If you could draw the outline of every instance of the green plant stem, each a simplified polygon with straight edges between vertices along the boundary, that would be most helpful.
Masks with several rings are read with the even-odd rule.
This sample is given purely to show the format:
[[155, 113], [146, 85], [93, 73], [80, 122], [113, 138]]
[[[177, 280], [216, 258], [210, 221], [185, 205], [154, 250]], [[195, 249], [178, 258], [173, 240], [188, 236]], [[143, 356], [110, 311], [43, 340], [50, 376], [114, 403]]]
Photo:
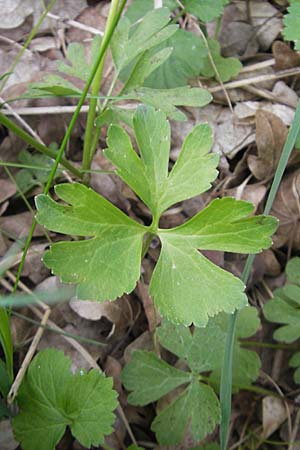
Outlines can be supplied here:
[[[229, 322], [225, 345], [224, 359], [221, 379], [220, 394], [221, 410], [222, 414], [220, 430], [220, 442], [221, 450], [226, 450], [227, 444], [231, 412], [232, 377], [232, 365], [234, 341], [237, 315], [237, 310], [229, 318]], [[271, 188], [269, 193], [264, 211], [265, 215], [269, 214], [283, 175], [300, 130], [300, 100], [298, 102], [294, 118], [285, 143], [274, 177]], [[248, 280], [254, 259], [254, 255], [249, 255], [242, 275], [242, 281], [246, 284]]]
[[[26, 143], [40, 152], [55, 160], [57, 156], [57, 152], [50, 149], [37, 141], [31, 136], [2, 113], [0, 113], [0, 123], [19, 137]], [[62, 157], [60, 160], [60, 164], [62, 165], [75, 176], [82, 179], [83, 177], [82, 173], [68, 161]], [[1, 163], [2, 166], [2, 160]]]
[[[104, 36], [99, 54], [93, 68], [90, 76], [83, 90], [82, 94], [64, 137], [54, 162], [46, 185], [44, 189], [44, 194], [48, 194], [49, 191], [55, 176], [56, 171], [61, 160], [73, 129], [77, 121], [79, 114], [87, 95], [100, 63], [105, 56], [107, 49], [115, 27], [118, 22], [126, 2], [126, 0], [122, 0], [122, 3], [118, 11], [114, 17], [112, 25], [110, 28], [108, 33]], [[25, 244], [24, 249], [17, 273], [13, 292], [15, 292], [17, 288], [21, 275], [25, 261], [26, 256], [32, 239], [35, 228], [37, 223], [35, 218], [32, 224]]]
[[[24, 53], [28, 47], [39, 29], [39, 28], [47, 15], [51, 10], [55, 4], [57, 0], [51, 0], [49, 4], [44, 11], [28, 36], [24, 44], [18, 53], [14, 61], [10, 67], [7, 72], [12, 73], [18, 64]], [[10, 76], [6, 76], [3, 80], [0, 86], [0, 92], [2, 92]]]
[[104, 64], [107, 47], [106, 43], [108, 35], [110, 36], [116, 25], [115, 20], [114, 20], [118, 12], [119, 0], [112, 0], [102, 42], [101, 44], [100, 51], [105, 48], [104, 56], [99, 63], [92, 85], [91, 93], [92, 97], [90, 100], [86, 128], [84, 143], [83, 154], [82, 169], [86, 170], [90, 168], [91, 161], [93, 157], [98, 139], [94, 139], [94, 131], [96, 137], [99, 137], [100, 129], [95, 128], [95, 122], [98, 99], [96, 98], [92, 98], [99, 94], [102, 78]]

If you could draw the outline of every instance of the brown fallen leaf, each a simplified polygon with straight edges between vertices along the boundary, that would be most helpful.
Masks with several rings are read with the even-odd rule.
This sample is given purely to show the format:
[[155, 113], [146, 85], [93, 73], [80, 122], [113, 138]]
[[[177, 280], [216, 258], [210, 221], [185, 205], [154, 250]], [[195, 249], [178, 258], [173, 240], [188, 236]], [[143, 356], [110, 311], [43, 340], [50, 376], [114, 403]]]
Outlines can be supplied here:
[[[33, 216], [31, 212], [24, 212], [19, 214], [8, 216], [4, 216], [0, 217], [0, 226], [2, 230], [17, 238], [27, 237], [33, 220]], [[44, 231], [41, 226], [37, 225], [34, 232], [34, 236], [44, 236]]]
[[125, 295], [120, 298], [112, 302], [108, 301], [101, 303], [92, 301], [73, 299], [70, 302], [70, 306], [74, 312], [75, 312], [82, 318], [93, 321], [99, 321], [104, 317], [112, 323], [112, 328], [109, 337], [114, 336], [122, 337], [133, 322], [134, 314], [131, 301], [129, 295]]
[[13, 196], [16, 192], [16, 187], [15, 183], [11, 182], [10, 180], [4, 179], [0, 179], [0, 203], [1, 203]]
[[249, 167], [254, 176], [259, 180], [263, 180], [268, 178], [274, 174], [288, 133], [287, 128], [280, 118], [270, 112], [259, 110], [256, 113], [256, 140], [258, 156], [253, 155], [249, 155], [248, 162]]
[[262, 438], [266, 439], [273, 434], [288, 417], [287, 413], [287, 409], [284, 403], [281, 399], [270, 396], [268, 396], [263, 399], [262, 406], [263, 410], [262, 411], [262, 415], [263, 427]]
[[283, 179], [272, 207], [271, 214], [279, 219], [279, 226], [277, 231], [273, 238], [275, 248], [281, 247], [284, 245], [288, 245], [290, 250], [294, 249], [298, 252], [300, 245], [300, 229], [299, 225], [300, 219], [300, 173], [298, 169], [292, 173], [288, 175]]
[[292, 68], [300, 65], [300, 55], [290, 48], [290, 47], [287, 43], [280, 41], [275, 41], [272, 46], [272, 52], [275, 59], [275, 66], [274, 66], [276, 70], [283, 70]]
[[156, 327], [160, 322], [160, 318], [158, 313], [154, 307], [153, 301], [149, 295], [148, 286], [144, 283], [140, 281], [137, 286], [137, 294], [142, 301], [144, 308], [145, 313], [147, 318], [149, 331], [152, 332], [156, 329]]
[[153, 337], [151, 333], [148, 331], [146, 331], [139, 336], [127, 346], [124, 352], [124, 361], [126, 364], [130, 361], [132, 353], [137, 350], [153, 351], [154, 349]]

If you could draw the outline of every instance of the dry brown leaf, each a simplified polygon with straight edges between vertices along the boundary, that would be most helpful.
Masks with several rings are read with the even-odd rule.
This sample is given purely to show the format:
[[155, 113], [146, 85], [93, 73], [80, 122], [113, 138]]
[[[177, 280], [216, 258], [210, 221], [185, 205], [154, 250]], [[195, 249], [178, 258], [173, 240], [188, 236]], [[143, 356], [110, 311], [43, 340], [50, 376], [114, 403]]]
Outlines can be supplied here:
[[[76, 18], [77, 21], [81, 23], [94, 28], [100, 31], [104, 32], [107, 17], [103, 13], [103, 7], [102, 3], [94, 7], [88, 7], [82, 10]], [[81, 42], [87, 39], [91, 39], [95, 36], [90, 33], [90, 32], [79, 29], [71, 26], [67, 32], [68, 42]]]
[[300, 172], [298, 170], [288, 175], [283, 179], [272, 207], [271, 214], [279, 219], [279, 226], [277, 231], [273, 238], [275, 248], [281, 247], [284, 245], [288, 245], [290, 249], [294, 249], [298, 252], [300, 245], [300, 229], [299, 225], [300, 219]]
[[[8, 78], [6, 82], [6, 88], [19, 83], [31, 81], [33, 75], [38, 73], [41, 69], [41, 64], [42, 60], [39, 54], [33, 53], [28, 50], [26, 50], [15, 68], [13, 72]], [[1, 72], [2, 74], [9, 71], [12, 64], [15, 60], [17, 56], [19, 49], [15, 48], [8, 50], [2, 47], [0, 50], [0, 54]]]
[[11, 29], [19, 27], [24, 22], [27, 17], [33, 13], [34, 9], [34, 2], [31, 0], [0, 0], [0, 18], [1, 28], [6, 29]]
[[45, 249], [48, 244], [47, 243], [43, 244], [31, 245], [30, 251], [27, 255], [22, 273], [23, 276], [27, 276], [34, 284], [38, 284], [44, 280], [49, 274], [49, 270], [42, 261], [42, 257]]
[[287, 85], [284, 81], [279, 81], [275, 83], [275, 84], [272, 91], [272, 95], [273, 93], [280, 102], [281, 100], [283, 104], [296, 108], [298, 100], [298, 96], [295, 91], [288, 86]]
[[300, 55], [290, 48], [290, 47], [287, 43], [280, 41], [275, 41], [272, 46], [272, 52], [275, 59], [275, 69], [280, 70], [284, 70], [292, 68], [300, 65]]
[[13, 196], [16, 192], [16, 184], [7, 179], [0, 179], [0, 203], [1, 203]]
[[263, 432], [262, 436], [265, 440], [274, 433], [287, 418], [287, 410], [282, 400], [278, 398], [269, 396], [263, 398], [262, 406], [263, 410], [262, 409]]
[[234, 108], [234, 112], [237, 118], [241, 120], [248, 120], [248, 121], [253, 119], [255, 115], [257, 110], [261, 110], [268, 111], [274, 114], [282, 120], [285, 125], [289, 126], [292, 122], [294, 117], [294, 113], [295, 113], [294, 109], [288, 106], [274, 103], [272, 103], [269, 101], [248, 101], [241, 103], [237, 104]]
[[132, 308], [129, 295], [125, 295], [122, 297], [112, 302], [108, 301], [101, 303], [92, 301], [73, 299], [70, 302], [70, 307], [82, 318], [93, 321], [98, 321], [104, 317], [112, 323], [112, 329], [110, 335], [119, 336], [123, 336], [132, 323], [134, 314]]
[[122, 366], [121, 364], [118, 360], [111, 356], [108, 356], [105, 363], [105, 372], [107, 376], [112, 377], [113, 377], [114, 381], [114, 390], [115, 388], [120, 396], [123, 392], [121, 377]]
[[149, 331], [152, 332], [156, 329], [156, 327], [160, 322], [160, 318], [158, 313], [154, 307], [153, 301], [149, 295], [148, 286], [144, 283], [140, 281], [137, 285], [137, 294], [142, 301], [145, 313], [147, 318]]
[[[16, 238], [27, 237], [33, 220], [33, 214], [30, 212], [25, 212], [10, 216], [4, 216], [0, 217], [0, 225], [1, 229], [10, 234], [16, 237]], [[34, 236], [44, 236], [44, 231], [41, 226], [37, 225], [34, 232]]]
[[242, 182], [238, 187], [231, 189], [226, 189], [226, 195], [234, 197], [240, 200], [248, 201], [255, 205], [255, 210], [256, 210], [266, 195], [267, 189], [264, 185], [256, 183], [254, 184], [243, 186]]
[[288, 132], [286, 127], [279, 117], [269, 112], [258, 110], [256, 113], [256, 140], [258, 156], [253, 155], [249, 155], [248, 160], [248, 164], [251, 171], [258, 180], [263, 180], [268, 178], [273, 175], [276, 169]]
[[132, 353], [137, 350], [153, 351], [154, 349], [153, 336], [149, 331], [146, 331], [143, 333], [137, 338], [129, 344], [126, 348], [124, 352], [124, 360], [126, 364], [130, 361]]

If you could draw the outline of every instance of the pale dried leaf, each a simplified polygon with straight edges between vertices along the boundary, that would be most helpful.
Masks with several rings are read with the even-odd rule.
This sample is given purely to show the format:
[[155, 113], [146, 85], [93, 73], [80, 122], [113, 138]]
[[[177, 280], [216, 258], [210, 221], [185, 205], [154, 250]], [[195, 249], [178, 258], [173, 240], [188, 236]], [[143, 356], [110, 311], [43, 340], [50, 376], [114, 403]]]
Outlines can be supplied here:
[[278, 398], [270, 396], [268, 396], [263, 399], [262, 405], [263, 411], [262, 410], [263, 418], [263, 438], [266, 439], [274, 433], [287, 418], [287, 410], [282, 400]]
[[254, 118], [257, 110], [262, 110], [267, 111], [272, 113], [281, 119], [285, 125], [290, 126], [294, 117], [294, 109], [288, 106], [269, 102], [270, 101], [262, 101], [258, 102], [254, 101], [247, 101], [242, 103], [237, 104], [234, 108], [234, 112], [237, 118], [243, 120], [247, 119], [248, 120]]

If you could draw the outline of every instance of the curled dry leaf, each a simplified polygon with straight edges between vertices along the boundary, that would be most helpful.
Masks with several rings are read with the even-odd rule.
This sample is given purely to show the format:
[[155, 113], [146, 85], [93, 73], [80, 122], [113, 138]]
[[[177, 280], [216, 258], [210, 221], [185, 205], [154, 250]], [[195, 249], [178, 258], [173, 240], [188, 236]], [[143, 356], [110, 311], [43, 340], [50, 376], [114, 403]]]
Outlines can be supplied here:
[[282, 30], [282, 19], [278, 17], [278, 10], [268, 2], [263, 2], [260, 0], [250, 0], [246, 2], [243, 0], [238, 0], [228, 5], [225, 9], [222, 20], [222, 24], [219, 35], [224, 56], [250, 56], [257, 53], [258, 48], [265, 51], [270, 47], [273, 41]]
[[271, 214], [279, 219], [280, 223], [277, 231], [273, 238], [275, 249], [287, 244], [292, 249], [299, 250], [300, 244], [300, 229], [299, 225], [300, 219], [300, 173], [298, 169], [284, 178], [281, 184], [271, 210]]
[[290, 47], [287, 43], [280, 41], [275, 41], [272, 46], [272, 52], [275, 59], [275, 69], [280, 70], [284, 70], [292, 68], [300, 65], [300, 55], [290, 48]]
[[263, 429], [262, 436], [265, 440], [274, 433], [287, 418], [287, 409], [282, 399], [277, 398], [270, 396], [268, 396], [263, 399], [262, 405], [263, 409], [262, 411], [263, 417]]
[[122, 297], [113, 302], [108, 301], [101, 303], [90, 301], [74, 299], [70, 300], [70, 307], [81, 317], [88, 320], [97, 321], [104, 317], [110, 321], [113, 325], [110, 335], [119, 336], [123, 336], [126, 331], [132, 322], [134, 316], [129, 294]]
[[264, 185], [256, 183], [254, 184], [244, 186], [242, 182], [237, 188], [230, 189], [226, 190], [226, 195], [229, 196], [235, 197], [236, 199], [248, 201], [255, 205], [255, 212], [262, 201], [266, 195], [267, 189]]
[[256, 113], [256, 140], [258, 156], [253, 155], [249, 155], [248, 162], [249, 167], [254, 176], [259, 180], [263, 180], [272, 176], [275, 172], [288, 132], [286, 126], [278, 116], [266, 111], [258, 110]]

